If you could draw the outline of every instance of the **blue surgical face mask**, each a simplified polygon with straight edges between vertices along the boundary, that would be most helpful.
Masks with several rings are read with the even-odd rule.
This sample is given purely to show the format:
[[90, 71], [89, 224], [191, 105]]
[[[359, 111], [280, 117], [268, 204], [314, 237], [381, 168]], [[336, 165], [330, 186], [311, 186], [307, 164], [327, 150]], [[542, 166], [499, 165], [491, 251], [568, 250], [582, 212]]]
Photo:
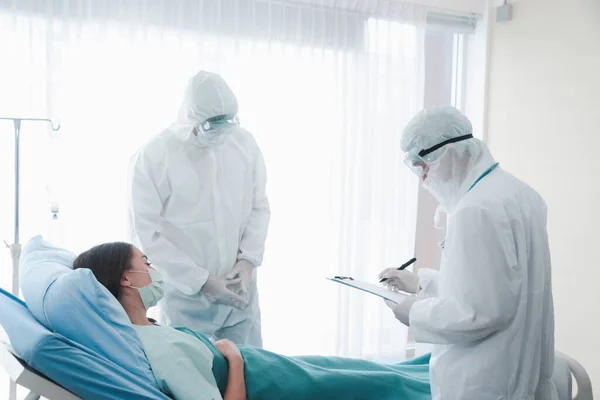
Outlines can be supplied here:
[[146, 309], [156, 306], [159, 301], [163, 298], [164, 294], [164, 281], [159, 271], [152, 269], [147, 270], [149, 271], [140, 271], [130, 270], [125, 272], [138, 273], [144, 273], [149, 274], [152, 282], [148, 286], [142, 287], [136, 287], [132, 285], [129, 286], [130, 288], [137, 289], [139, 293], [143, 303]]

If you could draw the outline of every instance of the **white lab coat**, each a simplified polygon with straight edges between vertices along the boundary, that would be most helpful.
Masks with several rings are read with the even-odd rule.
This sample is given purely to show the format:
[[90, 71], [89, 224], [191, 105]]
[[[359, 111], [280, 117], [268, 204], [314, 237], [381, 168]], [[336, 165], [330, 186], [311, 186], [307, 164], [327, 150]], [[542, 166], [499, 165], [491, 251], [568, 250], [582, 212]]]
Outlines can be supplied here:
[[[447, 234], [439, 273], [422, 280], [421, 300], [416, 302], [410, 312], [410, 326], [416, 341], [434, 344], [430, 365], [433, 400], [553, 400], [558, 398], [551, 379], [554, 359], [554, 318], [551, 285], [551, 264], [546, 227], [547, 210], [544, 201], [533, 189], [498, 167], [466, 194], [449, 215]], [[471, 183], [495, 161], [486, 153], [470, 178]]]
[[233, 94], [219, 76], [201, 72], [191, 80], [186, 91], [186, 99], [176, 122], [142, 147], [134, 157], [130, 171], [131, 217], [135, 243], [139, 245], [155, 266], [166, 275], [167, 284], [164, 298], [159, 304], [164, 321], [169, 325], [184, 326], [218, 337], [228, 337], [237, 343], [261, 346], [260, 318], [255, 272], [249, 307], [243, 310], [211, 303], [200, 290], [210, 274], [225, 277], [239, 259], [244, 259], [256, 266], [261, 266], [270, 216], [269, 204], [266, 194], [266, 171], [261, 153], [252, 135], [242, 127], [232, 127], [220, 144], [207, 148], [193, 132], [193, 128], [209, 117], [237, 113], [237, 102]]

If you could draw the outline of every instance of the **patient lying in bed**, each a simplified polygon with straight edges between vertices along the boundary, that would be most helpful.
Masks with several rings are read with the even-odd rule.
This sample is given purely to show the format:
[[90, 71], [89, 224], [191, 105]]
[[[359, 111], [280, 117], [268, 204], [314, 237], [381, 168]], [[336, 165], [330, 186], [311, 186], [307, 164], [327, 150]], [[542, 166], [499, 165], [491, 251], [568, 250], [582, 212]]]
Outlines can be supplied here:
[[224, 340], [213, 343], [202, 333], [183, 328], [176, 329], [160, 325], [146, 317], [146, 307], [156, 302], [160, 296], [159, 284], [150, 277], [153, 268], [141, 251], [129, 244], [117, 242], [97, 246], [83, 253], [75, 260], [74, 268], [89, 268], [99, 282], [113, 294], [124, 308], [139, 336], [161, 391], [177, 400], [223, 399], [227, 400], [258, 399], [396, 399], [431, 400], [428, 371], [428, 356], [397, 365], [384, 365], [363, 360], [332, 357], [306, 356], [288, 357], [251, 347], [238, 347], [230, 341]]

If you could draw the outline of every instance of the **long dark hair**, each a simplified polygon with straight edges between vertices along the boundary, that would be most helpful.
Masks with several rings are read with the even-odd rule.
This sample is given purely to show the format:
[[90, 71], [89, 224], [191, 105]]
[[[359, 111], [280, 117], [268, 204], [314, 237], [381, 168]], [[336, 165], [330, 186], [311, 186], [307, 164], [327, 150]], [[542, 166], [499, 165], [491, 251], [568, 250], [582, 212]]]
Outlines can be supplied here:
[[104, 286], [118, 299], [120, 299], [121, 289], [120, 281], [125, 271], [129, 269], [133, 246], [131, 244], [122, 242], [112, 242], [96, 246], [80, 254], [75, 260], [73, 265], [74, 269], [85, 268], [90, 269], [100, 283]]

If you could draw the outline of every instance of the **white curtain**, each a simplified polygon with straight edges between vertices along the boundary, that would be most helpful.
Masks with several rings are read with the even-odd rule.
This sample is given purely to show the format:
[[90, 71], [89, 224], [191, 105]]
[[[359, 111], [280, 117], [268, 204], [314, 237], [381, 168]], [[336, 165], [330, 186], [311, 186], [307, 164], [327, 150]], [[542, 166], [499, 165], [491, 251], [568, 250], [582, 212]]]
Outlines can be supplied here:
[[[272, 218], [264, 264], [259, 275], [264, 341], [267, 349], [287, 354], [328, 354], [376, 359], [404, 357], [407, 332], [380, 300], [324, 280], [325, 276], [344, 275], [374, 282], [380, 269], [400, 264], [413, 256], [417, 182], [403, 166], [399, 142], [402, 126], [422, 105], [423, 77], [423, 13], [414, 7], [393, 10], [393, 21], [377, 14], [347, 10], [341, 11], [319, 5], [269, 1], [148, 1], [0, 1], [0, 113], [4, 116], [59, 116], [62, 126], [59, 134], [51, 134], [45, 125], [22, 123], [21, 243], [40, 232], [75, 252], [105, 241], [126, 240], [126, 170], [129, 158], [147, 139], [169, 125], [175, 116], [186, 80], [201, 68], [222, 74], [239, 97], [241, 122], [255, 135], [267, 162]], [[13, 210], [13, 147], [12, 124], [0, 122], [0, 239], [12, 242]], [[0, 285], [9, 289], [11, 272], [8, 250], [1, 255]], [[61, 206], [57, 221], [51, 222], [50, 199]]]

